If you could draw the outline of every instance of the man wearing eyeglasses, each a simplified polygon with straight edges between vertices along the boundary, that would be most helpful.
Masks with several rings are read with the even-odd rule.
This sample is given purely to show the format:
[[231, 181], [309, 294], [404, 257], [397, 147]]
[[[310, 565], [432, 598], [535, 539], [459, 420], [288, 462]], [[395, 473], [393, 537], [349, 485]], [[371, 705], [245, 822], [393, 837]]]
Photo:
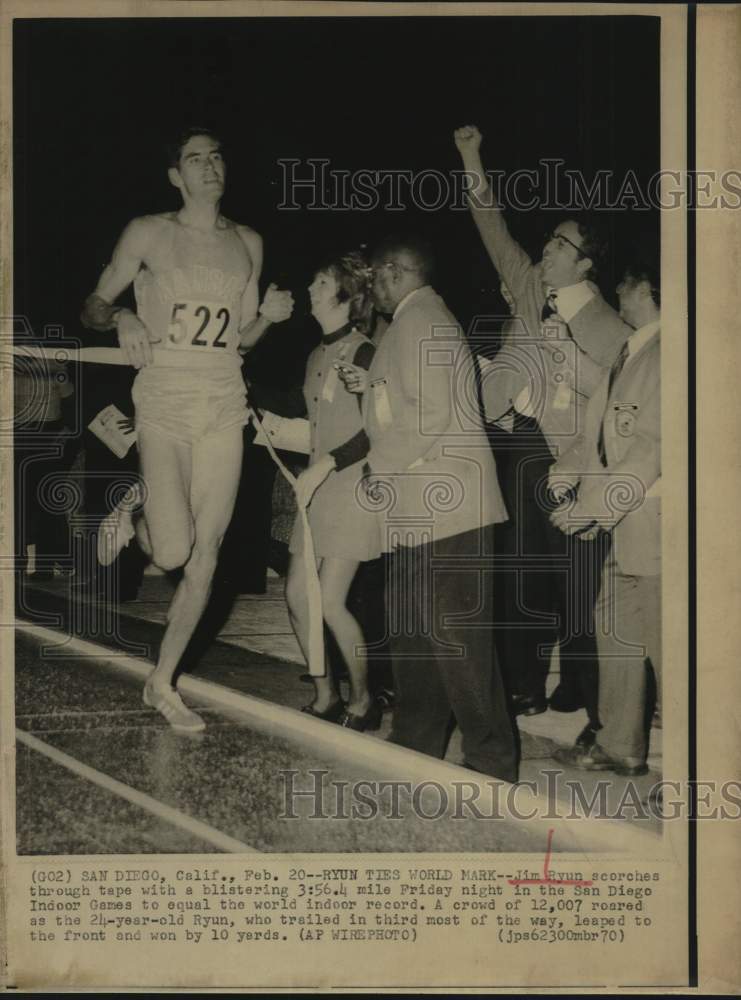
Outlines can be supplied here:
[[418, 238], [389, 238], [376, 248], [373, 258], [373, 294], [377, 309], [393, 318], [370, 367], [364, 401], [364, 421], [370, 444], [367, 460], [370, 482], [380, 484], [384, 548], [394, 551], [387, 600], [396, 696], [391, 741], [437, 757], [444, 757], [453, 715], [461, 731], [465, 764], [476, 770], [511, 782], [517, 778], [514, 736], [492, 638], [492, 581], [493, 523], [507, 519], [491, 453], [477, 406], [465, 395], [474, 363], [459, 325], [430, 284], [434, 264], [430, 247]]
[[[515, 302], [515, 314], [523, 320], [527, 334], [518, 344], [507, 344], [497, 357], [496, 367], [482, 388], [487, 418], [494, 420], [509, 412], [535, 418], [554, 459], [567, 450], [582, 427], [584, 406], [619, 353], [632, 330], [602, 297], [594, 281], [605, 248], [597, 230], [585, 220], [574, 218], [560, 222], [546, 240], [540, 262], [534, 262], [510, 234], [501, 209], [486, 178], [480, 156], [481, 134], [474, 125], [457, 129], [454, 136], [465, 170], [470, 176], [469, 207], [489, 256]], [[606, 539], [597, 537], [591, 545], [565, 543], [546, 527], [553, 564], [552, 585], [562, 621], [559, 638], [561, 682], [551, 698], [549, 707], [565, 712], [587, 707], [588, 724], [578, 738], [581, 745], [592, 745], [600, 725], [597, 707], [597, 657], [591, 619]], [[522, 694], [516, 709], [530, 715], [545, 710], [545, 675], [549, 666], [541, 660], [529, 673], [531, 688]], [[543, 630], [533, 629], [533, 657], [544, 642]], [[566, 565], [567, 573], [556, 571], [555, 561]]]

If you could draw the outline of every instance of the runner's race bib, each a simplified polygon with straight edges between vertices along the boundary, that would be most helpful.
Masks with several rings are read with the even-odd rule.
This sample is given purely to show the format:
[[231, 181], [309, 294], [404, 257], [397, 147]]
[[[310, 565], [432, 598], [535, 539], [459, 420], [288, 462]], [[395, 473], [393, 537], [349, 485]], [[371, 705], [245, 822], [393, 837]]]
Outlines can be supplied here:
[[236, 324], [232, 322], [232, 317], [229, 308], [222, 302], [207, 301], [192, 299], [183, 299], [173, 303], [166, 341], [162, 346], [170, 350], [205, 351], [209, 352], [227, 350], [233, 353], [238, 350], [238, 340]]

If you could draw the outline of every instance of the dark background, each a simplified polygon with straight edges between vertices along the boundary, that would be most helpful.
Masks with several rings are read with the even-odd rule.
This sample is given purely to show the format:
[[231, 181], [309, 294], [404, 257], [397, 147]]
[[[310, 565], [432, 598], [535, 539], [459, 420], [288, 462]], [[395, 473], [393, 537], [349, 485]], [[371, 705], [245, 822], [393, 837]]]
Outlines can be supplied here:
[[[446, 173], [461, 167], [451, 136], [456, 126], [475, 122], [486, 136], [482, 154], [487, 169], [537, 168], [539, 159], [554, 157], [589, 176], [608, 168], [620, 178], [631, 168], [644, 183], [659, 167], [659, 21], [648, 17], [584, 17], [422, 18], [69, 19], [16, 20], [14, 34], [14, 154], [15, 312], [27, 315], [38, 334], [46, 323], [63, 324], [66, 334], [80, 335], [79, 313], [125, 224], [134, 216], [178, 207], [180, 197], [167, 181], [164, 142], [182, 127], [193, 123], [213, 125], [225, 138], [229, 167], [223, 213], [258, 230], [265, 240], [264, 284], [273, 279], [293, 290], [298, 304], [291, 322], [273, 328], [250, 360], [282, 381], [301, 381], [305, 355], [319, 336], [304, 293], [315, 263], [326, 249], [369, 243], [389, 230], [416, 228], [432, 239], [439, 256], [437, 287], [466, 327], [476, 313], [501, 311], [497, 280], [467, 212], [444, 208], [428, 213], [409, 204], [405, 211], [280, 210], [283, 172], [278, 158], [326, 158], [334, 170], [436, 169]], [[625, 254], [641, 229], [657, 223], [655, 212], [605, 212], [615, 249], [602, 279], [603, 291], [611, 298]], [[558, 220], [558, 212], [508, 212], [511, 229], [532, 255], [539, 255], [543, 236]]]

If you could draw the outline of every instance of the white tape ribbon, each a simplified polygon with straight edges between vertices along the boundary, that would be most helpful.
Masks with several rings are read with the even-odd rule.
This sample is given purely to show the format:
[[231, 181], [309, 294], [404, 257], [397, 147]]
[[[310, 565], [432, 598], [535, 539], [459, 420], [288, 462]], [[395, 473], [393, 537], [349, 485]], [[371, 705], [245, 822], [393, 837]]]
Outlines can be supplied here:
[[[61, 344], [57, 346], [32, 346], [21, 343], [8, 345], [13, 354], [20, 356], [43, 358], [61, 363], [68, 362], [86, 362], [119, 365], [125, 366], [129, 364], [122, 350], [117, 347], [72, 347]], [[0, 340], [0, 348], [5, 345]]]
[[[298, 513], [302, 523], [303, 551], [306, 589], [309, 612], [309, 649], [308, 664], [309, 672], [313, 677], [325, 676], [324, 631], [321, 595], [321, 591], [312, 536], [306, 508], [298, 504]], [[296, 493], [297, 479], [279, 458], [254, 409], [248, 406], [248, 411], [257, 431], [264, 435], [264, 443], [277, 467]]]

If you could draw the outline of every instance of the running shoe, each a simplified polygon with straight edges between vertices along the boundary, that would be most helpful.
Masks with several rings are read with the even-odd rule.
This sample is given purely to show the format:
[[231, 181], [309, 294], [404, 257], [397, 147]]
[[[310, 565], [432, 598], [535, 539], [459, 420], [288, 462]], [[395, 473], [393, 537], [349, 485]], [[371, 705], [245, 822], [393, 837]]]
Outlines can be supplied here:
[[161, 713], [173, 729], [185, 732], [202, 732], [207, 726], [201, 716], [186, 707], [177, 691], [170, 687], [156, 691], [148, 681], [143, 689], [143, 703]]
[[116, 506], [103, 520], [98, 528], [97, 543], [97, 554], [99, 563], [104, 566], [108, 566], [114, 562], [123, 548], [127, 546], [135, 535], [135, 530], [133, 522], [133, 513], [141, 504], [141, 491], [138, 484], [134, 484], [129, 488]]

